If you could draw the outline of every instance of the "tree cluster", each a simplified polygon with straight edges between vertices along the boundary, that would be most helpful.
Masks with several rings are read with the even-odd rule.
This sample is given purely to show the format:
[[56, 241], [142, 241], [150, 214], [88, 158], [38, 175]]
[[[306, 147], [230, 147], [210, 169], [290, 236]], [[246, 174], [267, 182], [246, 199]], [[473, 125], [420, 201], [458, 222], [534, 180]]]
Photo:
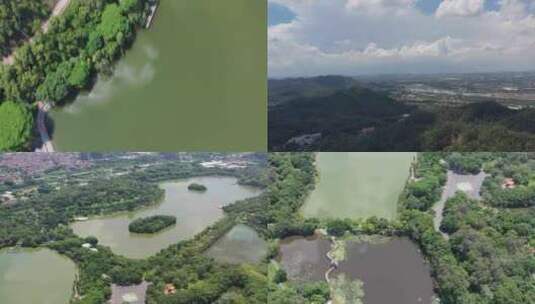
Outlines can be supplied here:
[[400, 198], [400, 205], [409, 209], [416, 209], [424, 211], [432, 207], [432, 205], [440, 199], [442, 188], [445, 183], [447, 178], [445, 166], [439, 163], [443, 156], [439, 153], [419, 153], [417, 161], [415, 165], [415, 176], [416, 180], [408, 182]]
[[0, 103], [0, 152], [5, 151], [9, 151], [26, 150], [31, 135], [33, 124], [33, 115], [28, 109], [26, 105], [13, 102]]
[[129, 231], [133, 233], [155, 233], [160, 231], [168, 227], [175, 225], [177, 220], [175, 216], [163, 215], [156, 215], [152, 216], [143, 218], [139, 218], [131, 222], [128, 227]]
[[204, 185], [196, 183], [191, 183], [193, 184], [188, 185], [188, 190], [194, 191], [203, 192], [207, 190], [207, 187]]

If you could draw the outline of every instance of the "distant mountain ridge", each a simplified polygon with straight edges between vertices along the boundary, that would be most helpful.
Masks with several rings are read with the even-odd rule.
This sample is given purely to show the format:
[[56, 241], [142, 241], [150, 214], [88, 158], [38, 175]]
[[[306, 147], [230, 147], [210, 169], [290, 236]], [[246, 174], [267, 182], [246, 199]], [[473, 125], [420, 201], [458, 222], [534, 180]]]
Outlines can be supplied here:
[[[445, 106], [436, 106], [425, 109], [395, 101], [384, 93], [364, 88], [353, 78], [337, 76], [324, 76], [307, 79], [301, 78], [282, 80], [269, 80], [276, 85], [270, 88], [269, 129], [269, 150], [274, 151], [295, 151], [308, 150], [331, 151], [435, 151], [448, 150], [471, 151], [522, 151], [535, 149], [535, 109], [512, 110], [495, 102], [482, 102], [453, 107]], [[311, 87], [311, 91], [301, 91]]]
[[351, 88], [359, 85], [357, 81], [351, 77], [339, 76], [332, 76], [328, 75], [309, 78], [297, 78], [275, 79], [269, 79], [268, 82], [269, 91], [268, 98], [268, 105], [273, 106], [301, 97], [320, 97], [327, 96], [337, 91]]

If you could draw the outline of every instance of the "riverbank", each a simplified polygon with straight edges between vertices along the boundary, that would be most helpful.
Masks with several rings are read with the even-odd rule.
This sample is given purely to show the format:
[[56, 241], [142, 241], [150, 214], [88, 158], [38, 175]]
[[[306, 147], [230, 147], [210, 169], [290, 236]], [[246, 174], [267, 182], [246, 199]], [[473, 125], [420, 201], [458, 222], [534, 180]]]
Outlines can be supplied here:
[[51, 107], [50, 103], [44, 103], [46, 102], [39, 101], [37, 105], [38, 110], [37, 117], [37, 127], [40, 137], [40, 146], [35, 148], [35, 152], [49, 152], [47, 153], [55, 152], [54, 146], [50, 136], [47, 128], [46, 123], [47, 114]]
[[[81, 1], [59, 0], [55, 4], [48, 19], [40, 25], [40, 29], [24, 43], [24, 50], [33, 56], [17, 56], [21, 48], [17, 48], [2, 61], [10, 64], [4, 66], [1, 72], [11, 76], [1, 77], [0, 86], [4, 94], [3, 99], [36, 105], [35, 128], [41, 141], [37, 148], [32, 146], [32, 150], [43, 152], [55, 152], [56, 140], [52, 144], [50, 131], [58, 130], [46, 130], [45, 121], [49, 107], [59, 104], [63, 107], [81, 92], [92, 89], [92, 80], [96, 75], [110, 73], [113, 68], [113, 64], [132, 44], [136, 36], [134, 31], [144, 27], [147, 15], [153, 20], [155, 11], [148, 12], [149, 7], [144, 5], [122, 5], [112, 2], [102, 6], [94, 6], [88, 2]], [[125, 25], [108, 32], [104, 30], [104, 25], [111, 22], [117, 22]], [[88, 50], [89, 42], [88, 37], [98, 37], [98, 42]], [[99, 10], [99, 13], [83, 15], [77, 12], [87, 10]], [[119, 41], [115, 40], [121, 33], [123, 38]], [[95, 146], [87, 150], [95, 151]], [[73, 151], [81, 151], [81, 149], [69, 149]], [[22, 81], [29, 78], [33, 81]], [[58, 48], [59, 43], [62, 47]]]

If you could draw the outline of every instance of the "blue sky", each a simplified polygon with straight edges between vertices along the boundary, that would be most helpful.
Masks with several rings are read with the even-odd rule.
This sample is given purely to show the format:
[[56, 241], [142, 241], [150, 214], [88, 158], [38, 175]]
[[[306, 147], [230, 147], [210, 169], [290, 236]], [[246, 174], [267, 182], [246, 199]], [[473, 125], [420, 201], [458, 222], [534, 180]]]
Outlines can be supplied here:
[[329, 74], [425, 73], [454, 72], [477, 72], [515, 70], [535, 70], [535, 1], [531, 0], [268, 0], [269, 73], [271, 77], [304, 76]]
[[268, 5], [268, 24], [269, 26], [276, 25], [282, 23], [287, 23], [291, 21], [296, 17], [295, 13], [291, 11], [288, 7], [275, 3], [269, 2]]

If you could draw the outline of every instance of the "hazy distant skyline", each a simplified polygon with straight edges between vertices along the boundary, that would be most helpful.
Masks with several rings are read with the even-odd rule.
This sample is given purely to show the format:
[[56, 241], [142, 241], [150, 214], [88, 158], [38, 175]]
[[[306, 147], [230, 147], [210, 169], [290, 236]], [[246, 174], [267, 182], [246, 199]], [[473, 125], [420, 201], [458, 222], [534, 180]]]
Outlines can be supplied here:
[[269, 54], [269, 77], [313, 76], [331, 74], [351, 75], [413, 73], [455, 73], [535, 70], [535, 1], [531, 0], [269, 0], [269, 25], [268, 32]]

